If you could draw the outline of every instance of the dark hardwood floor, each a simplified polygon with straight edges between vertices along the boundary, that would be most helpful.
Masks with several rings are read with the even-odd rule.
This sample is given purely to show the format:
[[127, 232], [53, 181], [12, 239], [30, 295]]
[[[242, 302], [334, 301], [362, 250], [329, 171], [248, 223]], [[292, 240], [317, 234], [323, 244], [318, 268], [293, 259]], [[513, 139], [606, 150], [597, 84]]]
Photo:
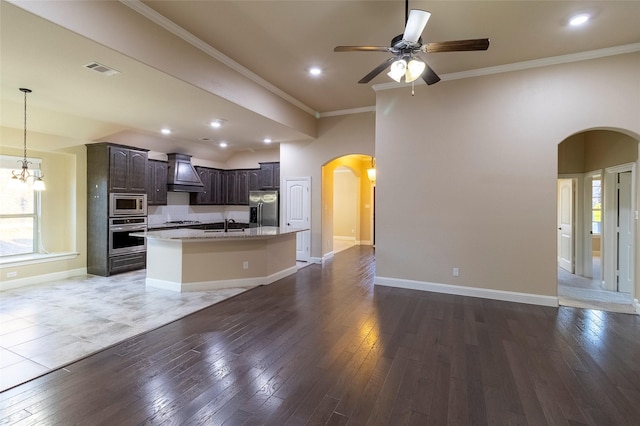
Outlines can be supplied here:
[[0, 395], [1, 424], [40, 425], [193, 425], [255, 425], [432, 424], [625, 425], [640, 424], [640, 316], [561, 307], [553, 308], [374, 286], [374, 251], [369, 247], [354, 247], [339, 253], [324, 266], [312, 265], [283, 280], [244, 293], [5, 392]]

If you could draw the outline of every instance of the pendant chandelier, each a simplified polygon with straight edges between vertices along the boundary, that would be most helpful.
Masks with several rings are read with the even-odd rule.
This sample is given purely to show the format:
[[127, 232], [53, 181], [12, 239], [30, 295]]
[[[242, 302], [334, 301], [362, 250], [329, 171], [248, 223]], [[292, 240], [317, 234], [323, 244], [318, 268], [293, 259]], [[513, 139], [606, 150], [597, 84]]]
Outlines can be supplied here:
[[33, 178], [33, 189], [36, 191], [41, 191], [46, 189], [39, 169], [32, 174], [29, 170], [29, 164], [32, 164], [27, 158], [27, 144], [26, 140], [27, 134], [27, 94], [32, 92], [32, 90], [25, 88], [20, 88], [19, 90], [24, 93], [24, 120], [23, 159], [18, 161], [21, 165], [21, 170], [12, 170], [12, 182], [28, 183], [28, 179]]

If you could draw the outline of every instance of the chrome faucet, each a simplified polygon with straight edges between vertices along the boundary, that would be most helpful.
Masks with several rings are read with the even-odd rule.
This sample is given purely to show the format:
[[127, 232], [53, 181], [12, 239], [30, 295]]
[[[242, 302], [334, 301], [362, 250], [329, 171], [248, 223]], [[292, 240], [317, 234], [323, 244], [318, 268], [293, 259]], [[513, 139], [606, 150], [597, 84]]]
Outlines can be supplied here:
[[228, 227], [230, 223], [235, 223], [235, 220], [233, 219], [225, 219], [224, 224], [224, 232], [228, 232]]

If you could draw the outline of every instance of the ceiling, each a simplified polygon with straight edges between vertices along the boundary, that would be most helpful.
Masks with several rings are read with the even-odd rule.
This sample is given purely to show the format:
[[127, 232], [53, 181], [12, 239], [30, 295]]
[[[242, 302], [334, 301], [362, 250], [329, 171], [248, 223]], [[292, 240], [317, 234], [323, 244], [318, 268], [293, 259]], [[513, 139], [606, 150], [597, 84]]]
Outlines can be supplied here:
[[[29, 97], [29, 127], [31, 131], [60, 136], [62, 141], [50, 150], [85, 141], [136, 139], [137, 145], [163, 152], [177, 151], [216, 161], [224, 161], [237, 150], [256, 150], [277, 146], [277, 142], [309, 139], [313, 137], [276, 119], [264, 116], [145, 63], [23, 10], [24, 3], [3, 1], [0, 5], [2, 126], [21, 130], [23, 117], [22, 95], [18, 87], [28, 87], [34, 90]], [[383, 72], [366, 86], [356, 82], [388, 57], [388, 53], [370, 52], [333, 53], [336, 45], [385, 45], [404, 28], [404, 1], [185, 1], [132, 1], [131, 14], [166, 18], [174, 30], [184, 31], [229, 58], [236, 69], [254, 76], [255, 80], [315, 117], [375, 107], [375, 91], [371, 87], [392, 81]], [[430, 66], [445, 80], [454, 73], [640, 43], [640, 1], [410, 1], [409, 7], [429, 10], [432, 15], [422, 36], [425, 42], [489, 37], [492, 44], [487, 52], [432, 53], [427, 56]], [[106, 77], [81, 67], [94, 60], [121, 71], [117, 76]], [[577, 12], [589, 12], [594, 17], [584, 28], [568, 28], [567, 19]], [[212, 118], [225, 118], [225, 125], [217, 131], [206, 126]], [[318, 66], [324, 71], [318, 78], [307, 73], [310, 66]], [[159, 128], [166, 127], [180, 130], [169, 136], [159, 135]], [[225, 150], [217, 146], [222, 139], [230, 144]], [[266, 136], [274, 140], [273, 144], [265, 145], [262, 141]]]

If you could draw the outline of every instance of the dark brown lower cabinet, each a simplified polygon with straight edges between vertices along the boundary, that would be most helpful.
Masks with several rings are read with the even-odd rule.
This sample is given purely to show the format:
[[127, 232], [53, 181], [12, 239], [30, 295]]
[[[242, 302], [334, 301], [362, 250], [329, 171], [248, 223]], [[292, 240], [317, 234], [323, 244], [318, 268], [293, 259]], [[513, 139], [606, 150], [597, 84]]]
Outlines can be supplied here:
[[146, 268], [146, 252], [140, 252], [117, 256], [109, 257], [109, 270], [111, 274], [116, 273]]

